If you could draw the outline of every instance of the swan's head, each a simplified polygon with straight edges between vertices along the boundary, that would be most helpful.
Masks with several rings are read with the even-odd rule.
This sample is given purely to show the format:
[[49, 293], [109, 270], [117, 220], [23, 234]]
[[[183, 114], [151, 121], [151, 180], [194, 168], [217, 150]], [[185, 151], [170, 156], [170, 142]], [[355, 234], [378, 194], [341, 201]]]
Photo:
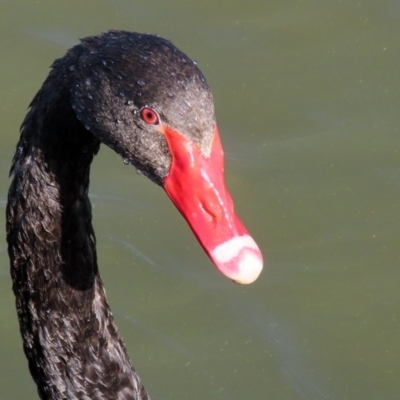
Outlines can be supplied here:
[[239, 283], [252, 283], [262, 270], [262, 256], [258, 247], [234, 212], [233, 203], [224, 183], [224, 166], [223, 153], [215, 120], [212, 95], [203, 75], [195, 63], [168, 41], [157, 36], [113, 31], [98, 37], [86, 39], [70, 51], [74, 63], [65, 68], [72, 77], [71, 91], [72, 105], [77, 117], [94, 136], [112, 148], [125, 160], [130, 163], [163, 188], [187, 221], [203, 248], [220, 271], [229, 278]]

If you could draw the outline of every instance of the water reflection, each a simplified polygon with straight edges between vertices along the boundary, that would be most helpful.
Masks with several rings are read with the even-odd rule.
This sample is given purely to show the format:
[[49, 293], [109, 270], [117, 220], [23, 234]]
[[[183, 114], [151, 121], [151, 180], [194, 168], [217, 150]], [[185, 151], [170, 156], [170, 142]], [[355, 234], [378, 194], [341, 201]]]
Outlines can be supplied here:
[[307, 353], [295, 333], [293, 327], [279, 319], [270, 312], [267, 307], [262, 308], [258, 307], [254, 303], [246, 304], [246, 300], [241, 299], [240, 303], [234, 299], [229, 299], [231, 300], [227, 307], [240, 323], [247, 327], [248, 332], [252, 332], [277, 358], [277, 364], [288, 387], [302, 399], [306, 400], [333, 399], [337, 399], [323, 374], [319, 373], [317, 365], [311, 362]]

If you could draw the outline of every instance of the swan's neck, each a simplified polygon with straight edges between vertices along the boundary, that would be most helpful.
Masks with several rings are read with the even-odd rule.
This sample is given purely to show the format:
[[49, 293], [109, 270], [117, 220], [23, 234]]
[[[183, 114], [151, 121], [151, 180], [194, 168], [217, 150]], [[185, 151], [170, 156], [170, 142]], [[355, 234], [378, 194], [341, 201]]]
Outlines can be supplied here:
[[25, 352], [29, 362], [30, 370], [42, 399], [148, 399], [147, 394], [132, 368], [123, 343], [117, 332], [97, 268], [95, 241], [91, 220], [91, 209], [88, 193], [90, 163], [99, 146], [99, 142], [75, 119], [72, 110], [60, 112], [68, 109], [68, 93], [59, 93], [52, 98], [45, 84], [32, 103], [31, 110], [25, 120], [13, 167], [14, 177], [10, 188], [7, 212], [7, 229], [13, 286]]

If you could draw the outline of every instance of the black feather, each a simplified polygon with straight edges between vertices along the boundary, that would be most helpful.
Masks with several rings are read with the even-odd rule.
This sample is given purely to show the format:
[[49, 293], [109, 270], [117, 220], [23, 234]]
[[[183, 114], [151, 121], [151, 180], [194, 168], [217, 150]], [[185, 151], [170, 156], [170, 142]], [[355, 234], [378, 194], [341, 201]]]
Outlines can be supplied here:
[[132, 366], [108, 305], [98, 269], [90, 202], [88, 196], [90, 164], [102, 141], [159, 184], [168, 173], [172, 160], [163, 135], [139, 119], [138, 112], [145, 105], [156, 109], [161, 119], [182, 132], [198, 144], [206, 154], [209, 150], [215, 124], [212, 96], [203, 76], [194, 63], [167, 40], [155, 36], [124, 32], [112, 31], [97, 37], [86, 38], [53, 64], [51, 72], [32, 102], [23, 124], [11, 171], [13, 175], [7, 206], [7, 236], [13, 286], [25, 353], [40, 396], [43, 400], [80, 399], [94, 400], [109, 399], [150, 399]]

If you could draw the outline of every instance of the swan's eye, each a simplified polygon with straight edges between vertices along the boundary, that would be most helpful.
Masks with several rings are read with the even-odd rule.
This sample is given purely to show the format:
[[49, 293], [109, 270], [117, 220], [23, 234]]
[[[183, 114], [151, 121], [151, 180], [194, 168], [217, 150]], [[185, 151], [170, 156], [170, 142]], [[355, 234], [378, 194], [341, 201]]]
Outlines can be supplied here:
[[149, 124], [151, 124], [155, 125], [159, 123], [159, 119], [158, 115], [155, 110], [146, 107], [141, 110], [140, 115], [143, 121]]

